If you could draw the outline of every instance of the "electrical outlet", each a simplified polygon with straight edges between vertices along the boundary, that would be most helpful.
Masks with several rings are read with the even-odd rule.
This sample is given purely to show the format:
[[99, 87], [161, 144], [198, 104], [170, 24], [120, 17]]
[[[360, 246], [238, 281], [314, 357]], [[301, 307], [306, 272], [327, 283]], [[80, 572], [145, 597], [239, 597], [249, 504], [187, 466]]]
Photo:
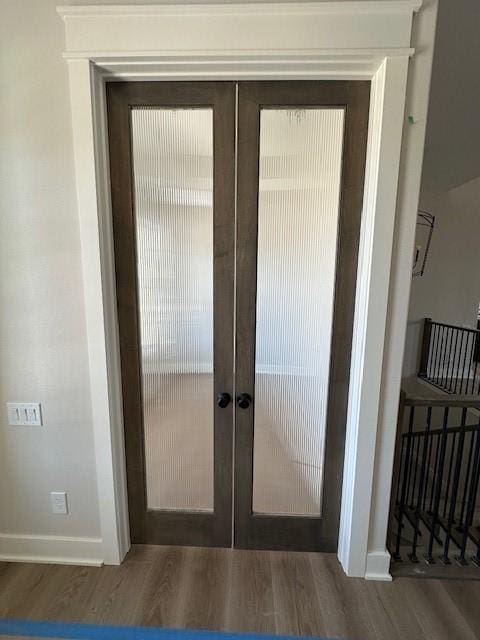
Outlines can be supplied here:
[[67, 496], [66, 492], [51, 492], [50, 497], [52, 512], [54, 514], [64, 514], [62, 515], [68, 514]]
[[42, 426], [42, 421], [41, 407], [40, 403], [21, 403], [7, 402], [8, 424], [12, 426]]

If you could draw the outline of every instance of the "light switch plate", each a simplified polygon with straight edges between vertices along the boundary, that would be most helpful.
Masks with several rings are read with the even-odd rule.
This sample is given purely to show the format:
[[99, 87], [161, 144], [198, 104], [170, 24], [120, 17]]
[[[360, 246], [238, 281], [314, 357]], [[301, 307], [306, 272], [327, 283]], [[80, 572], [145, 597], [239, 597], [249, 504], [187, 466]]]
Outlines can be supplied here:
[[12, 426], [42, 426], [42, 421], [41, 407], [40, 403], [21, 403], [7, 402], [8, 424]]

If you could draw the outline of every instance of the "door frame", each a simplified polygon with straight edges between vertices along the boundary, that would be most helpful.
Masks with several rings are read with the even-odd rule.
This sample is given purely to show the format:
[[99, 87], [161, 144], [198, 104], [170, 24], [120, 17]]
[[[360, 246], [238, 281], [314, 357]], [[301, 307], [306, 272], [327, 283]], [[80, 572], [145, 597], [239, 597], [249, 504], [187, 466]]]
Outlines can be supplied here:
[[[389, 287], [408, 65], [413, 52], [410, 46], [413, 13], [419, 9], [421, 0], [355, 0], [347, 2], [260, 4], [232, 4], [225, 5], [69, 6], [57, 9], [66, 23], [66, 54], [69, 72], [73, 135], [91, 391], [92, 418], [100, 511], [99, 515], [104, 563], [119, 564], [129, 548], [128, 522], [120, 374], [105, 110], [105, 79], [113, 79], [359, 79], [372, 81], [363, 212], [358, 268], [338, 556], [347, 575], [362, 576], [369, 572], [369, 534], [386, 526], [387, 515], [376, 509], [377, 522], [370, 522], [373, 503], [376, 439], [381, 438], [384, 472], [380, 480], [388, 495], [394, 444], [394, 406], [398, 401], [390, 395], [390, 407], [385, 407], [381, 393], [383, 359], [392, 353], [389, 375], [394, 379], [401, 366], [404, 335], [399, 327], [384, 352]], [[405, 171], [420, 174], [436, 9], [434, 1], [419, 38], [427, 47], [426, 58], [420, 57], [413, 80], [413, 103], [419, 126], [408, 143]], [[403, 180], [400, 213], [407, 242], [396, 250], [394, 269], [401, 295], [395, 302], [403, 312], [408, 304], [408, 273], [398, 277], [398, 265], [408, 264], [412, 253], [414, 220], [412, 212], [418, 200], [419, 180]], [[388, 579], [389, 555], [383, 546], [374, 557], [376, 577]], [[381, 408], [383, 424], [377, 425]]]

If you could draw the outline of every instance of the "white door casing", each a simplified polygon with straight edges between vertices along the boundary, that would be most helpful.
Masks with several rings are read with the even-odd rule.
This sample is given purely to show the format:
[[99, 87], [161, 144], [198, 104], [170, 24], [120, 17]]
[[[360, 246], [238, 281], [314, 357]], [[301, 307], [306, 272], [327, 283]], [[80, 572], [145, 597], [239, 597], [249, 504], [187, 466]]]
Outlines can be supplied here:
[[[338, 556], [347, 575], [389, 579], [385, 536], [373, 551], [374, 568], [369, 568], [369, 550], [372, 555], [372, 529], [379, 541], [386, 530], [388, 514], [382, 512], [382, 498], [373, 482], [390, 483], [393, 443], [391, 417], [396, 413], [394, 391], [404, 349], [401, 321], [385, 345], [390, 274], [397, 197], [407, 199], [410, 210], [418, 200], [419, 181], [403, 181], [405, 192], [397, 195], [409, 58], [415, 53], [410, 47], [413, 14], [420, 9], [421, 0], [342, 0], [333, 1], [260, 3], [69, 6], [57, 8], [65, 23], [71, 99], [77, 193], [80, 228], [95, 451], [104, 563], [119, 564], [130, 547], [123, 437], [122, 406], [105, 109], [105, 81], [115, 79], [141, 80], [272, 79], [370, 79], [372, 83], [363, 213], [360, 244], [346, 438], [344, 474]], [[434, 25], [430, 19], [424, 36], [431, 49], [417, 76], [411, 100], [426, 112]], [[410, 260], [413, 249], [413, 233], [408, 234], [415, 218], [405, 216], [406, 244], [396, 251], [392, 270]], [[414, 142], [404, 170], [420, 172], [423, 147], [424, 124]], [[389, 381], [389, 406], [382, 399], [382, 365], [389, 353], [389, 371], [383, 373], [383, 385]], [[396, 306], [408, 305], [408, 285], [395, 275], [401, 294]], [[382, 436], [382, 469], [379, 477], [376, 442]], [[380, 406], [388, 432], [382, 435], [383, 423], [379, 421]], [[377, 500], [372, 510], [372, 494]]]

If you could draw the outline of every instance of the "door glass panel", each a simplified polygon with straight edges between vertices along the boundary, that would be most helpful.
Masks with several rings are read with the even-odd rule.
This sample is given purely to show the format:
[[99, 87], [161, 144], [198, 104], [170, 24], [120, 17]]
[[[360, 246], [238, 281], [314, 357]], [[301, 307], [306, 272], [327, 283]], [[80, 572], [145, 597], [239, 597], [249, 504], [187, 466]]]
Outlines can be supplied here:
[[334, 293], [344, 120], [344, 109], [311, 108], [307, 109], [261, 109], [258, 222], [257, 308], [255, 380], [253, 511], [259, 513], [321, 516], [324, 451]]
[[131, 118], [139, 310], [147, 505], [151, 509], [213, 510], [213, 147], [213, 110], [208, 108], [200, 109], [133, 108]]

